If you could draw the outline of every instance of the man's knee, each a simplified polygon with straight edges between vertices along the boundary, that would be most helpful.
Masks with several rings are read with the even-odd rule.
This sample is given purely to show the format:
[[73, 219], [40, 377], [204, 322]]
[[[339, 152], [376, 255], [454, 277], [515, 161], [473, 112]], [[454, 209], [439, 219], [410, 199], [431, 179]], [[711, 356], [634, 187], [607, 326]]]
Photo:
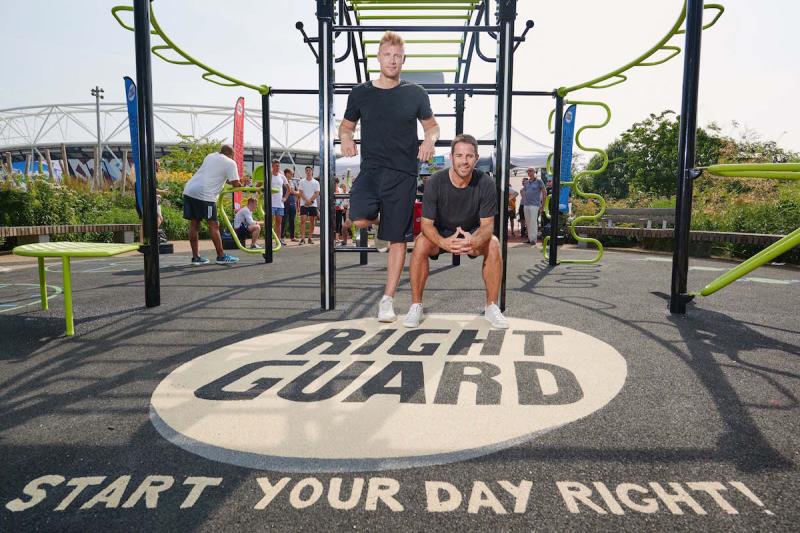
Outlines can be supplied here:
[[421, 234], [416, 238], [412, 254], [412, 259], [417, 260], [427, 260], [431, 255], [435, 255], [439, 250], [424, 234]]
[[360, 229], [364, 229], [370, 226], [372, 222], [370, 220], [362, 219], [352, 220], [353, 225]]
[[499, 241], [496, 236], [492, 235], [490, 239], [480, 248], [478, 250], [480, 255], [484, 256], [488, 259], [495, 259], [500, 258], [500, 254], [501, 250]]

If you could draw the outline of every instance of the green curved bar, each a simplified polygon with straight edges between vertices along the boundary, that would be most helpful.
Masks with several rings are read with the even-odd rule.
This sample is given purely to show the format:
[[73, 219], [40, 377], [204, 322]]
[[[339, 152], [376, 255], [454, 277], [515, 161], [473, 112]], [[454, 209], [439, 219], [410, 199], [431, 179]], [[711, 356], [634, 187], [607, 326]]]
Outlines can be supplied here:
[[800, 227], [777, 242], [771, 245], [739, 265], [728, 271], [707, 285], [696, 295], [707, 296], [714, 293], [759, 267], [779, 256], [800, 245]]
[[746, 164], [724, 164], [712, 165], [702, 169], [713, 175], [723, 177], [744, 177], [774, 179], [800, 179], [800, 163], [750, 163]]
[[[264, 84], [260, 85], [251, 84], [228, 75], [208, 66], [191, 56], [179, 47], [170, 39], [159, 25], [151, 5], [150, 21], [152, 26], [151, 34], [159, 36], [165, 44], [152, 47], [151, 52], [161, 59], [169, 63], [179, 65], [194, 65], [205, 71], [202, 78], [209, 82], [228, 87], [240, 86], [252, 89], [263, 95], [269, 94], [270, 87]], [[133, 7], [122, 5], [111, 8], [112, 15], [121, 26], [130, 31], [134, 31], [133, 27], [126, 24], [121, 20], [119, 13], [125, 11], [133, 12]], [[160, 52], [168, 49], [172, 50], [184, 60], [169, 59]], [[214, 76], [226, 81], [210, 79], [210, 76]]]
[[[717, 14], [715, 16], [712, 21], [702, 27], [703, 31], [704, 30], [708, 29], [715, 25], [718, 20], [724, 12], [724, 6], [717, 4], [705, 4], [703, 9], [713, 9], [717, 10]], [[677, 34], [685, 34], [685, 29], [680, 29], [682, 30], [678, 30]]]
[[660, 50], [669, 50], [673, 52], [661, 60], [649, 62], [641, 62], [638, 66], [655, 66], [663, 64], [667, 62], [681, 53], [682, 49], [680, 47], [671, 45], [666, 45], [662, 47], [661, 46]]
[[189, 61], [172, 59], [165, 56], [160, 53], [160, 50], [172, 50], [171, 46], [165, 45], [156, 45], [151, 48], [151, 52], [157, 57], [166, 62], [177, 65], [189, 65], [193, 64]]
[[[576, 226], [583, 223], [597, 223], [606, 211], [606, 203], [603, 197], [595, 193], [588, 193], [582, 190], [582, 181], [587, 177], [602, 173], [607, 168], [609, 160], [607, 153], [602, 148], [588, 147], [581, 142], [581, 136], [587, 130], [604, 128], [611, 120], [611, 111], [608, 105], [602, 102], [594, 101], [565, 101], [565, 105], [578, 105], [600, 107], [607, 113], [604, 120], [598, 123], [587, 124], [577, 130], [575, 136], [575, 143], [577, 147], [585, 152], [592, 152], [602, 156], [603, 162], [600, 168], [592, 170], [586, 169], [576, 174], [571, 181], [566, 181], [561, 184], [572, 186], [577, 196], [584, 199], [596, 200], [599, 205], [598, 211], [593, 215], [585, 215], [576, 217], [570, 222], [569, 229], [571, 235], [576, 241], [594, 245], [597, 250], [595, 257], [587, 260], [571, 259], [560, 259], [557, 263], [578, 264], [592, 264], [600, 261], [604, 253], [604, 248], [601, 242], [597, 239], [579, 236], [576, 231]], [[545, 258], [549, 259], [548, 243], [551, 237], [547, 236], [543, 240], [542, 251]], [[549, 217], [549, 206], [551, 199], [549, 194], [545, 201], [545, 214]], [[549, 119], [549, 126], [553, 123]]]
[[[796, 246], [800, 245], [800, 227], [788, 235], [748, 259], [739, 265], [729, 270], [707, 285], [695, 295], [707, 296], [716, 292], [775, 258], [787, 252]], [[712, 165], [703, 169], [714, 176], [774, 179], [800, 179], [800, 163], [748, 163], [744, 164], [724, 164]]]
[[596, 89], [600, 89], [607, 88], [623, 83], [628, 80], [627, 76], [620, 74], [616, 74], [608, 79], [617, 79], [614, 81], [609, 81], [608, 83], [602, 84], [600, 83], [591, 85], [587, 88]]
[[[217, 200], [218, 211], [226, 227], [230, 233], [234, 242], [239, 250], [245, 253], [256, 254], [263, 254], [263, 249], [250, 249], [242, 245], [230, 221], [222, 203], [224, 195], [235, 192], [250, 192], [263, 193], [263, 189], [259, 187], [224, 187]], [[272, 233], [273, 240], [277, 242], [277, 246], [273, 248], [273, 252], [279, 251], [282, 247], [279, 239], [273, 228]], [[271, 189], [273, 193], [280, 191], [276, 189]]]
[[[623, 82], [618, 80], [609, 84], [602, 83], [614, 78], [618, 78], [623, 73], [636, 67], [644, 67], [662, 64], [678, 55], [680, 51], [679, 47], [671, 45], [667, 46], [667, 42], [675, 36], [686, 32], [682, 28], [686, 15], [686, 6], [685, 1], [677, 19], [666, 35], [647, 51], [632, 61], [608, 73], [583, 83], [567, 87], [558, 88], [558, 93], [562, 96], [584, 88], [592, 88], [597, 89], [610, 87]], [[703, 8], [717, 10], [716, 16], [707, 24], [702, 29], [708, 29], [715, 25], [724, 12], [724, 6], [717, 4], [706, 4]], [[647, 60], [660, 50], [671, 50], [673, 53], [666, 58], [658, 61], [648, 62]], [[678, 47], [678, 52], [674, 51]]]

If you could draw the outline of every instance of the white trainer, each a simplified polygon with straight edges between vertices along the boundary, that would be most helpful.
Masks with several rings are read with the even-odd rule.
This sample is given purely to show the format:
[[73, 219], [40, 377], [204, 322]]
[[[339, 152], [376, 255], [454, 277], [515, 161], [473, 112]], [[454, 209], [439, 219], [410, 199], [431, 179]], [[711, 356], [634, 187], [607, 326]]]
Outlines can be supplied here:
[[421, 303], [413, 303], [403, 321], [403, 326], [410, 328], [417, 328], [424, 317], [423, 311], [423, 307]]
[[501, 311], [497, 305], [493, 303], [485, 307], [485, 313], [484, 317], [494, 328], [499, 329], [508, 329], [509, 325], [508, 321], [503, 315]]
[[379, 307], [378, 318], [379, 322], [390, 323], [396, 321], [396, 315], [393, 308], [393, 298], [386, 295], [384, 295], [380, 302]]

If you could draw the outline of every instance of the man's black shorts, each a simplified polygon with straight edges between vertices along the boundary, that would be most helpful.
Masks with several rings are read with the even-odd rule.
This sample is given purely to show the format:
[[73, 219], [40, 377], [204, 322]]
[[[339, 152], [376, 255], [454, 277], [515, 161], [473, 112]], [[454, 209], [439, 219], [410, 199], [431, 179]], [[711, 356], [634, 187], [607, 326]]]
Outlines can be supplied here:
[[300, 211], [301, 216], [305, 216], [318, 217], [318, 208], [314, 206], [301, 206]]
[[416, 176], [405, 172], [382, 168], [367, 168], [361, 170], [351, 190], [350, 197], [350, 220], [374, 220], [380, 212], [380, 222], [378, 238], [390, 242], [411, 242], [413, 238], [413, 215], [417, 186]]
[[184, 195], [183, 198], [183, 218], [189, 220], [204, 220], [217, 221], [217, 207], [216, 202], [208, 202]]
[[240, 241], [251, 237], [251, 233], [246, 223], [242, 223], [239, 227], [235, 228], [235, 231]]

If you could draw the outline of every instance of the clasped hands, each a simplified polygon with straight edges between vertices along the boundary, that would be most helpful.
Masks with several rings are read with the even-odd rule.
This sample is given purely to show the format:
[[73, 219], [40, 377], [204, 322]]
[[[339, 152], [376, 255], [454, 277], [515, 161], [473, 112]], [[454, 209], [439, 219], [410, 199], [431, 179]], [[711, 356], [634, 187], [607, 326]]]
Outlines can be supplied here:
[[458, 227], [453, 235], [445, 239], [443, 244], [441, 247], [454, 255], [475, 255], [475, 248], [472, 241], [473, 235], [469, 232], [465, 231], [460, 227]]

